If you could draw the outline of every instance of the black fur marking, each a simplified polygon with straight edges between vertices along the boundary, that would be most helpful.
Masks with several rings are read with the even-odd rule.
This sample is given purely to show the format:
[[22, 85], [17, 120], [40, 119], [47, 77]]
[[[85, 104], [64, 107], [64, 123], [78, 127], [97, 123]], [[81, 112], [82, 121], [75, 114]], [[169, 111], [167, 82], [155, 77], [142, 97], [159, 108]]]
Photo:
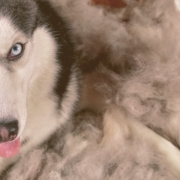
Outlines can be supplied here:
[[63, 157], [63, 156], [62, 152], [65, 144], [66, 143], [65, 140], [66, 135], [69, 133], [71, 128], [67, 122], [65, 125], [64, 125], [60, 128], [54, 133], [45, 141], [40, 145], [40, 147], [45, 149], [46, 151], [44, 152], [53, 152], [57, 154], [58, 156]]
[[49, 29], [56, 41], [58, 47], [57, 56], [58, 62], [62, 68], [58, 78], [57, 85], [55, 88], [55, 93], [60, 97], [59, 102], [59, 106], [61, 105], [61, 101], [64, 96], [68, 83], [70, 80], [70, 76], [72, 72], [74, 64], [76, 58], [74, 54], [74, 46], [70, 38], [69, 31], [67, 27], [67, 26], [63, 20], [54, 10], [48, 1], [44, 0], [38, 0], [37, 3], [40, 9], [40, 13], [38, 16], [38, 26], [45, 26]]
[[105, 170], [105, 174], [109, 175], [107, 176], [112, 176], [115, 172], [118, 166], [116, 163], [111, 163], [107, 165], [106, 165], [104, 169]]
[[8, 180], [8, 174], [11, 170], [11, 168], [12, 170], [15, 164], [14, 162], [13, 164], [11, 164], [3, 171], [2, 172], [0, 175], [0, 180]]
[[40, 168], [39, 169], [36, 173], [37, 173], [33, 179], [36, 180], [38, 180], [41, 175], [42, 175], [44, 168], [47, 163], [46, 159], [44, 159], [46, 158], [42, 159]]
[[27, 35], [27, 37], [30, 37], [35, 29], [36, 25], [37, 7], [34, 1], [32, 0], [1, 0], [0, 3], [0, 14], [4, 15], [6, 17], [10, 18], [15, 26], [17, 28]]
[[30, 138], [28, 138], [24, 139], [21, 143], [21, 147], [26, 145], [28, 143], [29, 139]]
[[148, 168], [152, 169], [154, 172], [158, 172], [160, 169], [159, 165], [157, 164], [148, 164]]
[[60, 173], [62, 178], [66, 178], [68, 175], [68, 170], [64, 168], [65, 169], [62, 169]]

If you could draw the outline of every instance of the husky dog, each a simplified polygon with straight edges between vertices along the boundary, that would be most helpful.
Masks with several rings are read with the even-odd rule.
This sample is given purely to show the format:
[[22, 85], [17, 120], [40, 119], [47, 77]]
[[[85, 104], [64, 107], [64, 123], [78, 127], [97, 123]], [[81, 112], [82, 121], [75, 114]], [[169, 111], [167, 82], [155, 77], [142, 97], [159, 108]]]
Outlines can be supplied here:
[[[84, 180], [133, 180], [159, 180], [180, 179], [180, 152], [178, 146], [169, 138], [144, 122], [148, 118], [154, 126], [158, 122], [162, 122], [158, 116], [153, 116], [153, 112], [167, 112], [166, 107], [172, 108], [176, 106], [165, 106], [165, 100], [169, 100], [172, 94], [177, 98], [178, 91], [162, 92], [169, 86], [161, 82], [166, 76], [167, 82], [175, 80], [174, 85], [179, 83], [179, 78], [171, 78], [175, 76], [179, 77], [179, 59], [175, 61], [176, 57], [179, 57], [179, 48], [177, 48], [179, 40], [178, 14], [171, 0], [157, 0], [135, 1], [141, 4], [133, 7], [133, 1], [125, 0], [124, 2], [130, 3], [129, 8], [114, 13], [102, 10], [89, 5], [89, 0], [50, 0], [54, 7], [70, 22], [71, 32], [77, 39], [76, 48], [81, 50], [90, 57], [90, 64], [99, 55], [105, 54], [110, 60], [111, 67], [107, 62], [103, 64], [102, 58], [95, 71], [83, 72], [82, 80], [88, 85], [80, 91], [86, 93], [79, 107], [87, 109], [78, 113], [71, 120], [67, 121], [73, 113], [78, 100], [79, 84], [79, 73], [76, 66], [76, 62], [73, 52], [73, 46], [64, 23], [60, 16], [56, 14], [47, 0], [0, 0], [0, 47], [1, 66], [0, 73], [1, 78], [0, 99], [1, 103], [0, 120], [1, 124], [0, 131], [1, 136], [0, 151], [2, 158], [0, 162], [0, 170], [6, 169], [0, 175], [0, 180]], [[177, 38], [169, 35], [170, 41], [161, 41], [170, 26]], [[168, 121], [170, 115], [165, 123], [178, 138], [178, 131], [174, 128], [178, 124], [176, 120], [173, 125]], [[144, 47], [148, 48], [150, 44], [150, 50], [155, 54], [158, 48], [158, 56], [150, 56]], [[144, 108], [146, 115], [137, 116]], [[115, 71], [113, 64], [122, 72]], [[157, 111], [157, 106], [162, 107], [162, 111]], [[126, 66], [127, 60], [133, 63]], [[159, 123], [165, 132], [167, 132], [163, 125]], [[95, 113], [89, 110], [93, 106]], [[157, 113], [160, 117], [164, 118], [163, 114]], [[165, 53], [170, 49], [171, 55]], [[95, 4], [102, 0], [94, 0]], [[149, 33], [148, 39], [144, 32]], [[139, 98], [142, 105], [137, 103]], [[176, 45], [169, 49], [169, 45]], [[103, 110], [97, 113], [98, 108]], [[151, 63], [147, 64], [146, 58]], [[164, 13], [158, 13], [160, 9]], [[93, 101], [91, 105], [89, 99]], [[145, 110], [150, 107], [149, 111]]]
[[21, 154], [41, 143], [73, 115], [74, 109], [78, 100], [79, 83], [79, 73], [75, 63], [75, 56], [68, 29], [62, 18], [54, 11], [48, 1], [44, 0], [0, 0], [0, 88], [0, 100], [1, 104], [0, 111], [0, 171], [2, 171], [8, 164], [16, 159]]

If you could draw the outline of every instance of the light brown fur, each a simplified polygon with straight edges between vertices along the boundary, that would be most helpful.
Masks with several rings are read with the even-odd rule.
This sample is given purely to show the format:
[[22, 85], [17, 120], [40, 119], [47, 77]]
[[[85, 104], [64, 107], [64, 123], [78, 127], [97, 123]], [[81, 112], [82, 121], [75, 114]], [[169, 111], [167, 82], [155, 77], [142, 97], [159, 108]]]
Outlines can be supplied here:
[[[93, 89], [104, 97], [106, 102], [114, 102], [124, 109], [134, 117], [166, 138], [172, 141], [175, 145], [179, 146], [179, 127], [178, 122], [180, 104], [178, 99], [180, 98], [179, 91], [180, 87], [179, 72], [180, 66], [179, 60], [180, 54], [180, 35], [179, 31], [180, 23], [180, 13], [175, 5], [174, 1], [168, 0], [159, 1], [155, 0], [135, 1], [127, 1], [127, 7], [117, 10], [112, 10], [90, 6], [85, 0], [73, 2], [67, 1], [59, 2], [62, 6], [61, 10], [65, 12], [72, 12], [65, 14], [66, 18], [72, 23], [71, 27], [73, 28], [78, 51], [82, 52], [80, 63], [85, 73], [85, 76], [88, 81], [96, 76], [98, 80], [86, 86], [85, 91]], [[109, 80], [115, 85], [108, 86]], [[92, 98], [86, 99], [84, 101], [89, 102]], [[113, 92], [109, 97], [108, 92]], [[108, 75], [108, 78], [102, 78]], [[92, 63], [96, 64], [92, 67]]]

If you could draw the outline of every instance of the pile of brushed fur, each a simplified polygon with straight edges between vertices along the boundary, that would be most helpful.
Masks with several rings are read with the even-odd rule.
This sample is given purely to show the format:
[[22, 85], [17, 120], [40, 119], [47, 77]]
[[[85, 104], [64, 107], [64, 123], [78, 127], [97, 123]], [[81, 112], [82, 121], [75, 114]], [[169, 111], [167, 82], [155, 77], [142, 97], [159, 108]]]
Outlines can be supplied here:
[[180, 0], [124, 0], [125, 6], [122, 8], [107, 8], [95, 5], [88, 0], [51, 0], [55, 7], [70, 23], [73, 35], [73, 39], [77, 46], [77, 53], [84, 78], [82, 96], [79, 111], [76, 116], [40, 147], [27, 154], [23, 155], [16, 165], [7, 173], [7, 180], [121, 180], [176, 180], [180, 179], [180, 63]]

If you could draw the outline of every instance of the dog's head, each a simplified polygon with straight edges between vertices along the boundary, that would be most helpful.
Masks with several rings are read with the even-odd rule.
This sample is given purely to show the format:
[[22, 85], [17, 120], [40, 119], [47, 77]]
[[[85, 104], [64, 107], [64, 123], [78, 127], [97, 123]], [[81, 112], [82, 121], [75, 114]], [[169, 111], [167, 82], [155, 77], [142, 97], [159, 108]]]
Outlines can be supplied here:
[[37, 6], [35, 2], [31, 0], [1, 0], [0, 3], [0, 105], [0, 155], [3, 157], [8, 157], [16, 154], [19, 148], [20, 141], [19, 138], [23, 131], [26, 123], [27, 111], [29, 92], [35, 81], [41, 90], [41, 85], [37, 83], [40, 75], [45, 79], [46, 79], [47, 74], [43, 74], [44, 69], [48, 68], [48, 64], [47, 59], [54, 56], [50, 52], [55, 51], [53, 42], [48, 35], [48, 33], [44, 27], [38, 27], [37, 24], [38, 19]]

